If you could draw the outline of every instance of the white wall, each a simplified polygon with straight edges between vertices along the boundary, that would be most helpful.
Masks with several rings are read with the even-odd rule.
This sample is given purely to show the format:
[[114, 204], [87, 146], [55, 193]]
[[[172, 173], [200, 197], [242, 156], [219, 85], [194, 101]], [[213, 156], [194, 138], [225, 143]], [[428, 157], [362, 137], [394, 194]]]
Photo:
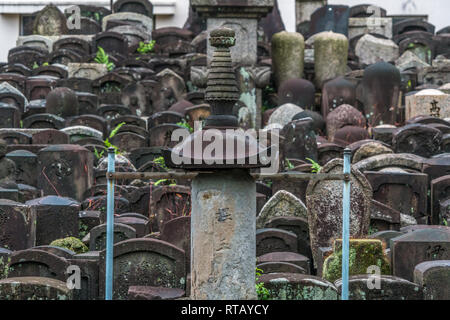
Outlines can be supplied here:
[[0, 61], [7, 61], [7, 57], [9, 49], [16, 46], [16, 41], [20, 31], [20, 22], [19, 15], [14, 15], [10, 14], [6, 15], [1, 13], [0, 18], [0, 37], [1, 41], [0, 46]]

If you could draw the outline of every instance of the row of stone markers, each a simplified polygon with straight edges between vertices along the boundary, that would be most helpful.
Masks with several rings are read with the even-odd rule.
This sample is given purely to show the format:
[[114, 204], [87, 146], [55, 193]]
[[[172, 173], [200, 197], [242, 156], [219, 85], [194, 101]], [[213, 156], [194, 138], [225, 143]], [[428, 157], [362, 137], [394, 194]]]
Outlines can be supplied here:
[[[65, 13], [51, 5], [38, 12], [26, 28], [30, 34], [19, 37], [6, 62], [0, 64], [0, 265], [0, 299], [104, 299], [105, 279], [107, 147], [116, 147], [116, 172], [168, 172], [161, 150], [173, 147], [172, 131], [192, 127], [212, 114], [205, 93], [213, 50], [208, 40], [210, 30], [227, 27], [235, 31], [237, 45], [230, 50], [240, 98], [232, 109], [243, 129], [260, 128], [280, 137], [280, 171], [342, 173], [342, 153], [347, 146], [352, 152], [351, 186], [350, 299], [450, 299], [450, 96], [450, 28], [437, 32], [429, 22], [412, 17], [388, 17], [386, 10], [365, 5], [352, 7], [326, 5], [326, 1], [297, 1], [298, 33], [285, 32], [276, 1], [270, 0], [192, 0], [186, 27], [153, 29], [153, 8], [149, 0], [114, 0], [113, 14], [109, 9], [80, 5], [80, 28], [73, 28], [70, 10]], [[339, 299], [341, 284], [342, 181], [269, 180], [256, 182], [256, 267], [264, 272], [259, 278], [271, 299]], [[114, 230], [114, 299], [189, 299], [192, 275], [203, 271], [191, 262], [191, 180], [116, 180]], [[67, 279], [75, 279], [79, 269], [79, 289], [67, 285]]]

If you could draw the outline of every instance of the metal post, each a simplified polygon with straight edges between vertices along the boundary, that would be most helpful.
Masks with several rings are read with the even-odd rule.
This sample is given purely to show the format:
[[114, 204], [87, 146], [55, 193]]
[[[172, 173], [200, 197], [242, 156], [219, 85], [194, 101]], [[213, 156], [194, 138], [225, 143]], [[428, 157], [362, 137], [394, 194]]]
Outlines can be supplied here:
[[[106, 257], [106, 277], [105, 281], [106, 285], [105, 292], [105, 300], [112, 300], [113, 284], [113, 249], [114, 227], [114, 184], [115, 180], [108, 177], [107, 194], [107, 222]], [[115, 148], [108, 148], [108, 173], [115, 173]]]
[[[343, 189], [343, 214], [342, 237], [342, 295], [341, 300], [348, 300], [349, 270], [349, 241], [350, 231], [349, 233], [350, 225], [350, 179], [344, 180]], [[350, 157], [351, 159], [351, 151], [348, 147], [344, 151], [344, 166], [343, 170], [344, 174], [350, 174], [351, 170]]]

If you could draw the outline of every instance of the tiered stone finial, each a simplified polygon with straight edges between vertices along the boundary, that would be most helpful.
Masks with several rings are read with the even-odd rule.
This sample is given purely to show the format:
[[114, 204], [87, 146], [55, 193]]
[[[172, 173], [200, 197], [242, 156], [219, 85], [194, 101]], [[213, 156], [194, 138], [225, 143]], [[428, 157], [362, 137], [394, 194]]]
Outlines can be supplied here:
[[216, 48], [211, 63], [207, 81], [205, 100], [210, 102], [212, 114], [206, 121], [206, 127], [238, 127], [238, 121], [236, 117], [232, 114], [233, 106], [239, 98], [239, 92], [232, 63], [230, 48], [236, 44], [235, 31], [229, 28], [223, 27], [215, 30], [210, 33], [210, 45]]

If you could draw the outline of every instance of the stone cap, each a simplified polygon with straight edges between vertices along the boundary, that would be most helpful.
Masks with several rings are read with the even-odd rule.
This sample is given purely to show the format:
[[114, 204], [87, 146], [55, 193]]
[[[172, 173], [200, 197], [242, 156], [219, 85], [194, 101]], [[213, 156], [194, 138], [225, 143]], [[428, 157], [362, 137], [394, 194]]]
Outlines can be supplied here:
[[190, 3], [194, 11], [195, 11], [202, 17], [231, 18], [251, 18], [258, 19], [264, 17], [271, 12], [274, 6], [274, 0], [191, 0]]

